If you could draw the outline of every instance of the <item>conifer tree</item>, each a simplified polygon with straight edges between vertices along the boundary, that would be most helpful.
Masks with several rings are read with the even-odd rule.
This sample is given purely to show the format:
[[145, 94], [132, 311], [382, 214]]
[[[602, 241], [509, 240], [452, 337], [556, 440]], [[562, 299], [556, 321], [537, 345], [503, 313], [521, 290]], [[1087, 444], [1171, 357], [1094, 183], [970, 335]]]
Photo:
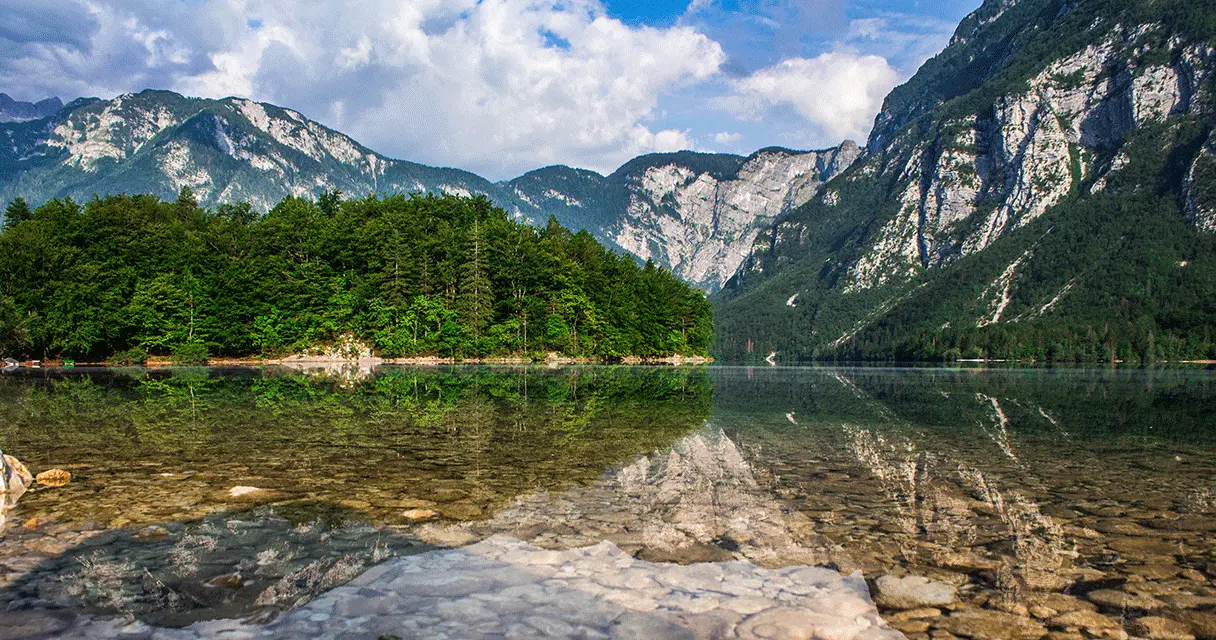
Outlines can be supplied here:
[[480, 221], [475, 220], [470, 231], [468, 258], [463, 267], [461, 277], [460, 307], [462, 319], [471, 330], [475, 339], [480, 339], [493, 312], [494, 299], [491, 284], [485, 265], [483, 227]]
[[18, 196], [9, 203], [5, 209], [4, 224], [5, 228], [13, 226], [21, 222], [33, 218], [32, 213], [27, 203], [22, 197]]

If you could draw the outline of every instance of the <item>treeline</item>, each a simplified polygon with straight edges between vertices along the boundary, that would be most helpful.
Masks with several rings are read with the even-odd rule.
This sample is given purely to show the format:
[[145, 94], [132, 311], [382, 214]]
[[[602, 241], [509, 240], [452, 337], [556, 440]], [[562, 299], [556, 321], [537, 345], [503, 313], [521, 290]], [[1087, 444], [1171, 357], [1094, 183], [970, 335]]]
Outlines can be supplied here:
[[1216, 344], [1210, 328], [1205, 327], [1183, 332], [1169, 331], [1146, 325], [1113, 332], [1109, 326], [1076, 326], [1063, 320], [1025, 324], [1005, 324], [986, 327], [929, 331], [923, 330], [901, 335], [870, 333], [833, 352], [820, 354], [820, 359], [852, 361], [911, 361], [949, 362], [965, 359], [976, 359], [1029, 362], [1074, 363], [1108, 363], [1173, 362], [1216, 359]]
[[386, 357], [416, 356], [475, 357], [556, 352], [568, 355], [609, 358], [706, 353], [712, 339], [711, 310], [703, 294], [679, 281], [668, 271], [609, 252], [584, 231], [575, 235], [552, 220], [541, 230], [514, 220], [484, 197], [398, 195], [347, 200], [327, 191], [316, 200], [288, 197], [263, 216], [246, 204], [221, 205], [214, 210], [201, 208], [190, 191], [184, 188], [175, 203], [144, 195], [97, 198], [82, 206], [70, 199], [53, 200], [32, 211], [20, 198], [8, 204], [0, 240], [0, 355], [98, 360], [115, 356], [178, 354], [193, 361], [206, 356], [282, 355], [322, 347], [353, 336]]

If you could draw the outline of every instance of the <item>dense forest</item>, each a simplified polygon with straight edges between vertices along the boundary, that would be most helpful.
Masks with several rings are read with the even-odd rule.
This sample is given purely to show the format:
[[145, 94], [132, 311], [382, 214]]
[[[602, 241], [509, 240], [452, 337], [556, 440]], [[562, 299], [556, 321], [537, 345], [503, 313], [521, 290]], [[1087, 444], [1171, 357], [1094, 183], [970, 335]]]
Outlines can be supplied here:
[[679, 281], [668, 271], [608, 251], [585, 232], [573, 234], [552, 220], [542, 229], [514, 220], [484, 197], [398, 195], [342, 200], [339, 193], [324, 192], [316, 201], [289, 196], [263, 216], [246, 204], [224, 204], [213, 210], [200, 207], [188, 188], [173, 202], [146, 195], [98, 197], [83, 206], [70, 199], [54, 199], [33, 210], [19, 197], [8, 204], [0, 240], [0, 355], [138, 361], [150, 353], [195, 362], [210, 356], [284, 355], [320, 348], [353, 337], [386, 357], [431, 355], [464, 358], [552, 352], [605, 359], [706, 353], [712, 339], [711, 309], [703, 294]]

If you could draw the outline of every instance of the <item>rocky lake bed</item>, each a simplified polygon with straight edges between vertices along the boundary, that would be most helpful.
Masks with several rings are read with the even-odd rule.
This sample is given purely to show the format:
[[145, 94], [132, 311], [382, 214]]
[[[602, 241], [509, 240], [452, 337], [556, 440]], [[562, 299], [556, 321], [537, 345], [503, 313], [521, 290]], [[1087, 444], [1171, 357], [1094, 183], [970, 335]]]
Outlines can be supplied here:
[[10, 510], [0, 546], [0, 638], [73, 637], [589, 637], [1074, 638], [1216, 638], [1216, 458], [1204, 405], [1212, 392], [1207, 372], [709, 369], [703, 370], [576, 367], [564, 370], [462, 368], [370, 372], [361, 377], [257, 372], [54, 379], [0, 378], [0, 402], [21, 407], [2, 435], [35, 474], [57, 466], [72, 473], [67, 485], [34, 485]]

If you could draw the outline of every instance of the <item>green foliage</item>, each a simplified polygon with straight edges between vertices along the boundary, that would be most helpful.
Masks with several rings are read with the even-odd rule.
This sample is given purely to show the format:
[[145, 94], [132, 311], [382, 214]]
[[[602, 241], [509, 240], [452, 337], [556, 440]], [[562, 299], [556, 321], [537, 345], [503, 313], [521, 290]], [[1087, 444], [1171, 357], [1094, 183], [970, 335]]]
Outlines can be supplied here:
[[143, 365], [148, 359], [148, 353], [143, 349], [139, 347], [133, 347], [133, 348], [118, 352], [111, 356], [109, 361], [117, 365], [126, 366]]
[[0, 294], [0, 356], [9, 357], [25, 356], [29, 354], [32, 345], [30, 339], [29, 326], [33, 318], [17, 307], [12, 298]]
[[22, 197], [15, 198], [6, 206], [4, 216], [4, 226], [9, 227], [14, 226], [19, 223], [32, 217], [32, 213], [28, 204]]
[[171, 360], [174, 364], [185, 365], [205, 365], [209, 359], [210, 355], [206, 345], [200, 342], [192, 342], [184, 342], [173, 348], [171, 355]]
[[586, 232], [573, 234], [553, 221], [542, 230], [517, 222], [484, 198], [394, 195], [342, 201], [337, 192], [323, 194], [319, 202], [289, 196], [261, 218], [246, 204], [221, 206], [214, 212], [199, 207], [193, 194], [184, 188], [173, 203], [142, 195], [98, 198], [81, 207], [70, 199], [53, 200], [38, 208], [27, 221], [0, 231], [0, 348], [52, 357], [97, 359], [134, 349], [196, 361], [212, 354], [223, 356], [271, 355], [297, 352], [354, 337], [386, 356], [473, 357], [556, 351], [570, 355], [607, 358], [706, 353], [712, 339], [710, 308], [705, 296], [665, 271], [607, 251]]

